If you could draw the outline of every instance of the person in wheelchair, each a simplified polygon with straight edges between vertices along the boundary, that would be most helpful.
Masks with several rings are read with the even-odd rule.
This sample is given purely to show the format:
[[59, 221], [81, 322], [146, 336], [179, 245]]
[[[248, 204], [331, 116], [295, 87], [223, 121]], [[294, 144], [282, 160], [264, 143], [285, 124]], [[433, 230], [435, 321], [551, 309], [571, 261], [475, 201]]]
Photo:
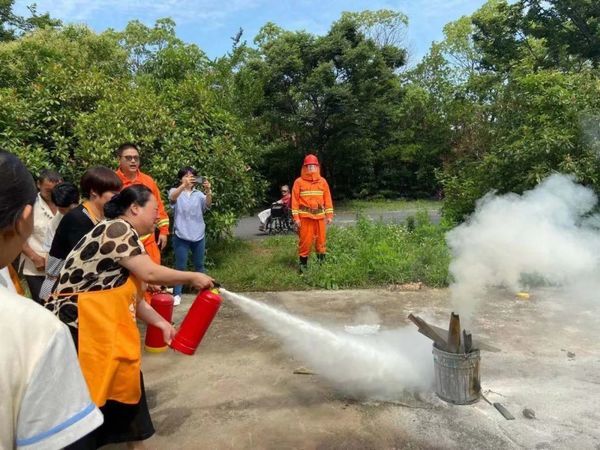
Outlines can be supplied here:
[[281, 193], [282, 197], [271, 205], [271, 208], [263, 210], [257, 215], [260, 223], [259, 230], [264, 232], [269, 230], [269, 232], [273, 229], [273, 225], [278, 225], [270, 219], [274, 219], [277, 218], [277, 222], [286, 222], [280, 219], [287, 217], [291, 220], [291, 195], [288, 184], [281, 187]]

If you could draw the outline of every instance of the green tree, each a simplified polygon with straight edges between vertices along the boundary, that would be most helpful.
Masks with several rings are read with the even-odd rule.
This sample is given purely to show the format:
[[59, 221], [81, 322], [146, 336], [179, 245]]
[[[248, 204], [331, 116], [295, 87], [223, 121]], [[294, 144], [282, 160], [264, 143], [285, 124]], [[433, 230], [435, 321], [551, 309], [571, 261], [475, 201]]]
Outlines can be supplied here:
[[[398, 33], [407, 21], [404, 15], [387, 11], [344, 14], [323, 37], [303, 32], [287, 32], [271, 23], [264, 26], [255, 39], [259, 51], [249, 54], [236, 76], [237, 85], [252, 86], [249, 115], [257, 125], [265, 151], [261, 171], [273, 184], [288, 183], [298, 176], [302, 159], [307, 152], [314, 152], [321, 158], [324, 173], [337, 197], [367, 196], [377, 194], [386, 187], [379, 182], [383, 171], [390, 172], [384, 160], [397, 144], [397, 130], [404, 126], [400, 109], [403, 91], [397, 71], [405, 63], [406, 51], [396, 46]], [[421, 189], [412, 183], [399, 183], [413, 188], [409, 195]], [[409, 170], [411, 179], [415, 180], [414, 174]], [[401, 168], [396, 175], [403, 176]]]
[[16, 15], [13, 10], [14, 6], [14, 0], [0, 0], [0, 42], [13, 40], [25, 32], [31, 31], [37, 29], [49, 27], [54, 28], [62, 25], [61, 20], [53, 19], [48, 13], [42, 14], [38, 14], [36, 4], [28, 6], [28, 9], [31, 15], [27, 17]]
[[[237, 217], [256, 203], [256, 194], [263, 190], [262, 180], [255, 172], [247, 170], [252, 163], [256, 145], [246, 133], [242, 121], [223, 106], [211, 87], [212, 80], [206, 59], [196, 47], [182, 45], [175, 37], [169, 21], [160, 21], [143, 39], [146, 30], [134, 25], [135, 37], [113, 31], [97, 34], [82, 26], [68, 26], [58, 30], [47, 28], [29, 33], [12, 42], [0, 45], [0, 147], [19, 155], [33, 172], [49, 167], [59, 169], [67, 179], [77, 180], [86, 168], [96, 164], [116, 166], [115, 148], [124, 141], [136, 142], [141, 146], [143, 170], [155, 177], [163, 192], [174, 183], [177, 170], [183, 165], [193, 165], [213, 181], [215, 196], [214, 206], [208, 217], [210, 233], [221, 234], [229, 232]], [[183, 61], [189, 62], [181, 73], [171, 70]]]
[[[430, 77], [441, 92], [446, 92], [445, 114], [452, 129], [452, 149], [443, 171], [439, 172], [446, 196], [445, 213], [450, 219], [461, 220], [473, 210], [476, 200], [492, 189], [501, 192], [521, 192], [532, 187], [551, 172], [558, 171], [575, 174], [580, 181], [598, 188], [598, 155], [594, 138], [590, 139], [586, 129], [592, 117], [597, 117], [600, 106], [598, 99], [600, 86], [593, 51], [570, 45], [571, 40], [580, 33], [570, 21], [584, 10], [594, 20], [594, 6], [588, 2], [545, 2], [536, 6], [535, 2], [520, 1], [509, 5], [506, 1], [491, 0], [470, 18], [472, 25], [468, 33], [448, 34], [440, 49], [436, 67], [445, 69], [436, 71], [446, 82], [435, 76]], [[447, 49], [458, 49], [474, 63], [458, 77], [447, 75], [457, 69], [456, 60], [450, 57]], [[561, 36], [557, 23], [549, 17], [562, 17], [567, 33]], [[563, 10], [567, 3], [573, 10]], [[456, 27], [456, 22], [445, 27]]]

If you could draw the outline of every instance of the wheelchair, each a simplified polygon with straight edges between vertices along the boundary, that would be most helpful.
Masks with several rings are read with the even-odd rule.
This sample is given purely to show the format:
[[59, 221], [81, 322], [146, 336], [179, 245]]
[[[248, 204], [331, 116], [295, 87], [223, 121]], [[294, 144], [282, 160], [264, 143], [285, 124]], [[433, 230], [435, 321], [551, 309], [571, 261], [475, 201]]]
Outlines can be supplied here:
[[265, 230], [269, 235], [282, 234], [286, 234], [292, 232], [296, 232], [296, 226], [292, 218], [290, 209], [281, 203], [273, 203], [271, 207], [271, 214], [267, 220], [265, 226]]

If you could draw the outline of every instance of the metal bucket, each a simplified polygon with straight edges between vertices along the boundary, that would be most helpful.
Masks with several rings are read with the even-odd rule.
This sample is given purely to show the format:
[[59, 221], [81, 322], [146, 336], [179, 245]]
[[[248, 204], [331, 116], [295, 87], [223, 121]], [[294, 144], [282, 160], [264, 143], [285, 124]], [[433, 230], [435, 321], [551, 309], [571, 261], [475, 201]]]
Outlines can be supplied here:
[[479, 350], [475, 350], [467, 354], [447, 353], [439, 349], [433, 346], [435, 385], [436, 394], [442, 399], [450, 403], [460, 405], [475, 403], [479, 400], [480, 394], [480, 354]]

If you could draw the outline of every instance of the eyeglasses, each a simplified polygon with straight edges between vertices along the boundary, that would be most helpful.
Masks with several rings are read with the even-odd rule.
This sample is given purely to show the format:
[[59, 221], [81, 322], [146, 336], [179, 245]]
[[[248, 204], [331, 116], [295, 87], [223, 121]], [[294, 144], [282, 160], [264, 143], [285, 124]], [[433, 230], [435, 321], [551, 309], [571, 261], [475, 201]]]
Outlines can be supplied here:
[[140, 157], [137, 155], [123, 155], [122, 157], [127, 161], [131, 162], [135, 161], [139, 161]]

